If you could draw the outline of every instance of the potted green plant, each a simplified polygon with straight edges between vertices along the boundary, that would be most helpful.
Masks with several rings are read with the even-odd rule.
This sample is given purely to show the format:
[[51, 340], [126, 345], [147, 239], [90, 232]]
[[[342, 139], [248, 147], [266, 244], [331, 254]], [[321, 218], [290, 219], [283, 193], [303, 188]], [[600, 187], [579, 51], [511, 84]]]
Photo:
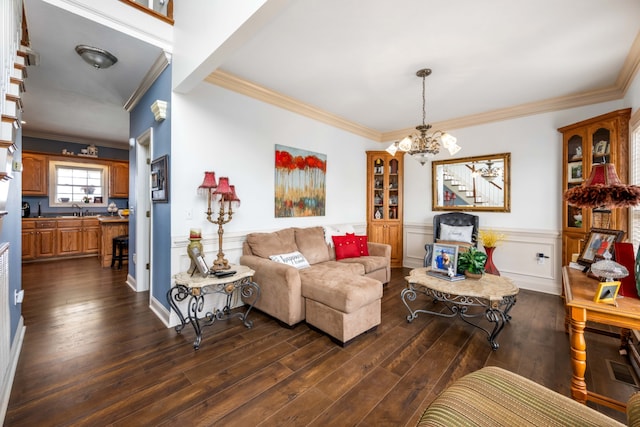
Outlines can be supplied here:
[[470, 247], [466, 252], [461, 252], [458, 256], [458, 263], [457, 268], [458, 272], [470, 278], [481, 278], [484, 272], [487, 255], [483, 252], [474, 247]]

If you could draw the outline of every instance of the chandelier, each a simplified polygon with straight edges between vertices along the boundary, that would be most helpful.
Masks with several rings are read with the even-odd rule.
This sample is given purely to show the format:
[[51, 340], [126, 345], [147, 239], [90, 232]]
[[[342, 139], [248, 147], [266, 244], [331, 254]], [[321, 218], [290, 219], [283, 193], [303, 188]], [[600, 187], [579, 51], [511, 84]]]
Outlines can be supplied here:
[[385, 150], [394, 156], [398, 150], [409, 153], [415, 159], [423, 165], [431, 158], [439, 153], [441, 146], [447, 149], [451, 155], [456, 154], [462, 148], [456, 144], [456, 138], [445, 132], [438, 130], [428, 135], [428, 131], [433, 127], [426, 123], [426, 116], [425, 83], [426, 77], [430, 75], [432, 70], [427, 68], [416, 71], [417, 76], [422, 78], [422, 124], [417, 126], [416, 129], [419, 133], [414, 133], [405, 137], [401, 140], [393, 143]]
[[486, 162], [486, 167], [482, 168], [479, 172], [481, 177], [482, 177], [489, 181], [493, 181], [498, 178], [502, 175], [502, 169], [498, 167], [494, 167], [494, 161], [490, 160]]

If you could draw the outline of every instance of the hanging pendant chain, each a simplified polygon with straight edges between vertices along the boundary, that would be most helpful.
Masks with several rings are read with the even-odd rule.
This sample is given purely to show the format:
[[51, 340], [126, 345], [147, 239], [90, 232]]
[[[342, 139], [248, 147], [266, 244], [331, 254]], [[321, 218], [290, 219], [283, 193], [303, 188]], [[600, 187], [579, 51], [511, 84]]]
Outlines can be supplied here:
[[423, 127], [426, 123], [426, 109], [425, 90], [425, 82], [426, 76], [423, 76], [422, 89], [422, 113], [423, 111], [422, 120]]

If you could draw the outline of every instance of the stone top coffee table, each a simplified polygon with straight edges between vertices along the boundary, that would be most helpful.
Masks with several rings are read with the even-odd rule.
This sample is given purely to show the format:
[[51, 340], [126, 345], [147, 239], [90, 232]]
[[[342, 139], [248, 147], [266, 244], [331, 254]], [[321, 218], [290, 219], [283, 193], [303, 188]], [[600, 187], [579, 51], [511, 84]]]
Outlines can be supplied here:
[[[510, 279], [505, 277], [485, 274], [478, 280], [468, 279], [456, 281], [450, 281], [429, 275], [430, 267], [413, 269], [406, 278], [408, 285], [401, 293], [401, 299], [409, 311], [406, 321], [411, 322], [421, 313], [425, 313], [445, 317], [453, 317], [457, 316], [467, 323], [484, 331], [488, 336], [488, 340], [493, 350], [497, 350], [499, 346], [496, 339], [506, 323], [511, 319], [509, 312], [514, 305], [519, 290]], [[412, 309], [409, 303], [416, 300], [418, 293], [431, 297], [434, 302], [444, 303], [446, 310], [440, 312], [424, 309]], [[468, 319], [483, 317], [494, 325], [492, 330], [486, 329], [479, 323], [472, 322]]]

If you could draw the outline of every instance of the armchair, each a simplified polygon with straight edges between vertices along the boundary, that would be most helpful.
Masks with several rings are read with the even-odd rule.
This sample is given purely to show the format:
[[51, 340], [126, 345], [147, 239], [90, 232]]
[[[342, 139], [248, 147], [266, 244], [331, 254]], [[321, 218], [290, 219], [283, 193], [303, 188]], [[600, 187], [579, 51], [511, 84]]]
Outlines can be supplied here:
[[[462, 212], [452, 212], [435, 215], [433, 219], [433, 229], [434, 243], [442, 240], [449, 241], [454, 240], [464, 242], [470, 244], [477, 248], [479, 225], [479, 216]], [[468, 240], [462, 237], [451, 238], [451, 235], [444, 235], [442, 224], [446, 226], [457, 227], [465, 227], [472, 226], [471, 233]], [[424, 246], [426, 251], [424, 259], [424, 267], [431, 266], [433, 251], [433, 245], [429, 243]]]

